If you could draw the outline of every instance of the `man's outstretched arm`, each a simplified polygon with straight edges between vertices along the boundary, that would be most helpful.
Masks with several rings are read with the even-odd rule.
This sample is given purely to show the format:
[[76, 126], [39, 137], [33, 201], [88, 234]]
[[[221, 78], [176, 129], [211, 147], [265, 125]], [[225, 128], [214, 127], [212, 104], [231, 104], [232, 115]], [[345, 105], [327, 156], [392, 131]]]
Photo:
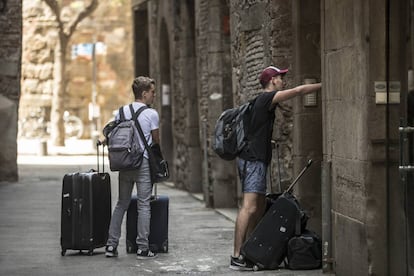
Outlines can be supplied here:
[[272, 103], [274, 105], [280, 102], [282, 102], [290, 99], [300, 95], [304, 95], [318, 90], [321, 89], [321, 83], [317, 83], [313, 84], [306, 84], [295, 87], [290, 89], [278, 91], [273, 98]]

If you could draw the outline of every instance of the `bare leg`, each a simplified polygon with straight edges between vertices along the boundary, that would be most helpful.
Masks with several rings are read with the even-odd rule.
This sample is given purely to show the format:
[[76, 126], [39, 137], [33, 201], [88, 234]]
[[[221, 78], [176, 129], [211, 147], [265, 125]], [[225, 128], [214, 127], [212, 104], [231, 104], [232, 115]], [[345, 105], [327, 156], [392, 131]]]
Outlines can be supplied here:
[[243, 199], [242, 207], [240, 209], [236, 221], [235, 229], [234, 246], [234, 251], [233, 256], [237, 258], [240, 254], [241, 247], [245, 240], [248, 234], [252, 231], [263, 214], [264, 210], [265, 195], [254, 193], [245, 193]]
[[257, 204], [256, 208], [257, 208], [256, 212], [253, 218], [251, 224], [250, 222], [246, 233], [246, 237], [245, 240], [248, 238], [255, 228], [263, 216], [264, 214], [266, 205], [265, 200], [265, 195], [259, 194], [257, 194], [258, 198], [257, 199]]

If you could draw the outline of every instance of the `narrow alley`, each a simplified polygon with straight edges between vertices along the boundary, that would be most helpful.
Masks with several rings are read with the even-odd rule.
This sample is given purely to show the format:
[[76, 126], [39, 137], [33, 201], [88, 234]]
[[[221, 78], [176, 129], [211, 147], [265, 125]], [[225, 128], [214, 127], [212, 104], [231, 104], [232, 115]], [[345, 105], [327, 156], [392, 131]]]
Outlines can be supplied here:
[[[157, 194], [170, 196], [169, 235], [169, 253], [160, 254], [155, 260], [137, 261], [134, 254], [126, 254], [125, 237], [125, 219], [119, 250], [119, 257], [115, 259], [104, 258], [104, 248], [97, 248], [92, 256], [74, 251], [68, 250], [65, 256], [61, 257], [60, 240], [61, 187], [63, 175], [70, 172], [85, 171], [96, 167], [96, 156], [87, 144], [75, 145], [63, 155], [37, 156], [29, 152], [34, 150], [33, 145], [26, 145], [26, 154], [18, 157], [20, 181], [16, 183], [1, 182], [0, 187], [0, 216], [2, 220], [0, 227], [0, 242], [2, 249], [0, 253], [0, 275], [161, 275], [187, 274], [192, 275], [237, 275], [241, 272], [233, 272], [228, 267], [232, 248], [235, 210], [227, 210], [231, 215], [223, 215], [224, 211], [206, 208], [197, 196], [181, 190], [175, 189], [171, 183], [159, 184]], [[256, 275], [322, 275], [321, 270], [305, 271], [276, 270], [255, 272]], [[117, 174], [111, 172], [112, 202], [113, 208], [117, 198]], [[77, 154], [69, 156], [68, 151]]]

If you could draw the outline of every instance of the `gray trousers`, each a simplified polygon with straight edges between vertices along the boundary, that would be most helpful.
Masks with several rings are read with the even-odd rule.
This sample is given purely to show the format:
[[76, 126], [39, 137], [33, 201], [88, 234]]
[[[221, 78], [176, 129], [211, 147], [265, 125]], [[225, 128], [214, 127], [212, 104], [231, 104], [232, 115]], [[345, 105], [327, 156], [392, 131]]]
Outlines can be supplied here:
[[119, 172], [119, 198], [115, 207], [111, 220], [107, 245], [111, 245], [117, 247], [118, 245], [121, 234], [121, 227], [124, 215], [129, 206], [131, 200], [131, 196], [134, 184], [136, 184], [137, 192], [137, 208], [138, 212], [137, 227], [137, 236], [136, 241], [138, 249], [145, 250], [149, 249], [148, 241], [148, 237], [150, 229], [150, 219], [151, 215], [150, 204], [150, 200], [152, 192], [152, 188], [149, 165], [148, 159], [144, 158], [142, 164], [138, 170], [126, 171]]

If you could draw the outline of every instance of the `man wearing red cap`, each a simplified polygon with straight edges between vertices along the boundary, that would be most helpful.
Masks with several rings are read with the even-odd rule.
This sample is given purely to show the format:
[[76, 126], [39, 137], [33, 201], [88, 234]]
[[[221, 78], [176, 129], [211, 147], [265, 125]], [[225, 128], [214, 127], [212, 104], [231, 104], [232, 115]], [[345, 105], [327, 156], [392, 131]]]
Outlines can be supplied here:
[[288, 72], [288, 69], [280, 69], [273, 66], [269, 66], [263, 70], [259, 78], [260, 83], [264, 91], [256, 99], [254, 103], [250, 126], [247, 136], [248, 138], [248, 144], [241, 152], [238, 159], [238, 168], [240, 180], [242, 184], [243, 197], [243, 201], [236, 220], [233, 257], [231, 256], [230, 268], [236, 270], [253, 270], [253, 265], [243, 257], [240, 253], [241, 246], [260, 220], [264, 213], [265, 209], [266, 179], [267, 168], [270, 163], [272, 157], [271, 142], [276, 107], [278, 103], [285, 101], [297, 96], [313, 92], [321, 88], [321, 83], [301, 85], [291, 89], [282, 90], [284, 85], [283, 80], [284, 75]]

